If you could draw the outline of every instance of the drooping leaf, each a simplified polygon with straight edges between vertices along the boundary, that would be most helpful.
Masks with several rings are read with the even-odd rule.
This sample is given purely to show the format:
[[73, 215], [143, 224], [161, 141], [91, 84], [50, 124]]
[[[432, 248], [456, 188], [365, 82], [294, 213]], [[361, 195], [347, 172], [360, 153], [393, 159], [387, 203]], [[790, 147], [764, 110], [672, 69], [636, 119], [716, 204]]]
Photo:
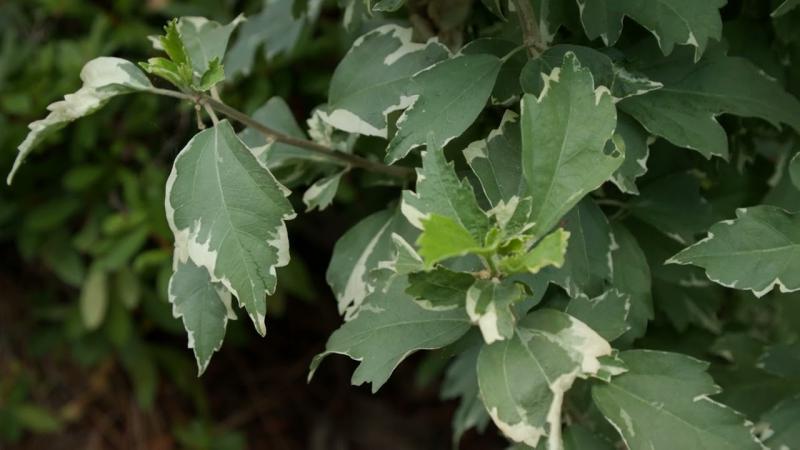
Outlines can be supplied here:
[[745, 418], [736, 412], [710, 399], [709, 396], [717, 393], [721, 390], [705, 372], [709, 364], [681, 354], [644, 350], [633, 350], [620, 353], [619, 357], [623, 360], [628, 370], [605, 384], [597, 384], [592, 389], [592, 396], [599, 409], [621, 434], [629, 450], [689, 448], [702, 448], [718, 450], [742, 450], [763, 448], [755, 439]]
[[441, 348], [454, 342], [467, 332], [470, 327], [469, 321], [463, 309], [456, 309], [445, 311], [432, 311], [424, 309], [415, 303], [405, 291], [408, 285], [406, 277], [396, 275], [389, 283], [384, 291], [376, 291], [368, 296], [357, 317], [345, 323], [331, 335], [326, 346], [326, 350], [315, 357], [311, 364], [309, 378], [313, 375], [319, 365], [325, 357], [331, 354], [342, 354], [360, 362], [352, 377], [352, 385], [360, 385], [367, 382], [372, 384], [372, 391], [375, 392], [383, 385], [400, 362], [415, 351]]
[[452, 139], [461, 135], [479, 115], [489, 98], [503, 62], [496, 56], [484, 54], [458, 56], [440, 62], [429, 68], [414, 75], [406, 92], [408, 101], [402, 105], [407, 108], [397, 121], [397, 131], [391, 140], [387, 148], [386, 162], [391, 164], [406, 156], [410, 151], [429, 142], [431, 133], [434, 146], [428, 145], [428, 151], [437, 151]]
[[430, 147], [422, 154], [422, 168], [417, 168], [417, 179], [416, 192], [404, 191], [401, 206], [401, 210], [410, 223], [420, 229], [424, 229], [423, 220], [434, 214], [452, 219], [472, 236], [477, 244], [482, 244], [490, 226], [489, 218], [479, 207], [472, 188], [466, 180], [459, 179], [453, 168], [453, 164], [447, 162], [441, 148], [435, 147]]
[[534, 234], [542, 234], [550, 230], [582, 197], [608, 180], [624, 159], [621, 155], [607, 154], [604, 149], [616, 126], [616, 112], [607, 88], [603, 87], [595, 89], [592, 76], [588, 69], [582, 67], [574, 53], [566, 53], [561, 67], [554, 69], [546, 79], [546, 86], [538, 98], [530, 94], [524, 96], [522, 102], [522, 166], [529, 188], [529, 193], [534, 199], [531, 221], [535, 222]]
[[221, 120], [220, 124], [196, 134], [178, 155], [167, 183], [166, 198], [167, 219], [174, 234], [177, 257], [183, 262], [190, 258], [194, 263], [207, 269], [213, 282], [221, 282], [246, 309], [260, 335], [265, 334], [266, 295], [274, 292], [276, 284], [275, 268], [286, 265], [289, 261], [288, 238], [284, 222], [295, 217], [293, 209], [286, 197], [290, 194], [256, 158], [237, 136], [229, 122]]
[[523, 287], [507, 279], [501, 280], [491, 279], [493, 280], [476, 279], [466, 292], [466, 311], [472, 323], [477, 324], [487, 344], [511, 338], [514, 334], [516, 320], [512, 307], [524, 297]]
[[387, 137], [386, 115], [409, 106], [412, 100], [407, 92], [411, 77], [418, 72], [448, 57], [449, 51], [435, 40], [422, 44], [411, 42], [412, 29], [399, 27], [395, 25], [384, 25], [358, 38], [337, 67], [331, 80], [328, 97], [328, 107], [321, 117], [336, 128], [349, 132], [372, 136]]
[[722, 32], [722, 22], [719, 9], [726, 4], [726, 0], [708, 0], [700, 2], [692, 0], [578, 0], [581, 11], [581, 17], [587, 36], [591, 39], [601, 37], [607, 46], [615, 45], [621, 33], [625, 16], [632, 18], [655, 36], [664, 54], [669, 55], [676, 44], [688, 45], [694, 47], [696, 61], [703, 53], [710, 39], [720, 40]]
[[122, 59], [110, 57], [98, 57], [85, 64], [81, 71], [80, 77], [83, 83], [82, 87], [74, 93], [65, 95], [64, 100], [54, 102], [47, 107], [50, 112], [47, 117], [29, 124], [30, 131], [23, 142], [18, 147], [18, 154], [12, 168], [7, 177], [7, 184], [11, 183], [15, 174], [30, 152], [48, 136], [75, 120], [90, 114], [103, 107], [111, 98], [123, 94], [140, 91], [146, 91], [153, 88], [146, 75], [132, 63]]
[[316, 21], [320, 8], [321, 2], [317, 0], [308, 1], [306, 11], [299, 15], [292, 14], [292, 7], [294, 0], [264, 0], [262, 9], [259, 13], [247, 18], [223, 63], [230, 77], [240, 74], [247, 75], [251, 73], [257, 52], [261, 47], [265, 58], [268, 62], [281, 55], [291, 56], [301, 38]]
[[614, 63], [609, 56], [589, 47], [574, 45], [561, 44], [549, 48], [537, 58], [529, 60], [520, 73], [520, 83], [524, 92], [538, 96], [544, 88], [546, 83], [543, 77], [551, 73], [554, 68], [561, 66], [566, 53], [574, 53], [582, 65], [592, 73], [596, 87], [605, 86], [610, 92], [615, 101], [628, 97], [643, 94], [661, 88], [663, 84], [650, 80], [644, 75], [631, 72], [625, 68]]
[[237, 318], [231, 307], [231, 294], [221, 284], [212, 282], [207, 270], [194, 264], [190, 259], [184, 262], [176, 261], [176, 267], [169, 284], [169, 300], [172, 305], [173, 317], [181, 318], [188, 336], [188, 347], [193, 349], [198, 369], [198, 377], [205, 371], [214, 352], [220, 349], [224, 339], [227, 322]]
[[615, 289], [611, 289], [592, 299], [585, 295], [580, 295], [570, 300], [565, 312], [583, 322], [608, 341], [613, 341], [629, 330], [628, 319], [631, 306], [631, 298], [629, 294], [625, 294]]
[[611, 347], [605, 340], [583, 323], [558, 310], [543, 309], [532, 312], [519, 322], [513, 338], [485, 346], [478, 357], [478, 379], [481, 395], [487, 410], [498, 428], [513, 442], [521, 442], [535, 448], [542, 437], [552, 435], [554, 427], [561, 427], [562, 419], [561, 415], [563, 396], [577, 378], [586, 378], [595, 374], [600, 370], [601, 364], [598, 358], [611, 353]]
[[615, 245], [612, 249], [613, 274], [612, 278], [613, 286], [620, 292], [630, 296], [630, 307], [626, 320], [629, 330], [619, 339], [623, 342], [629, 342], [644, 335], [649, 321], [654, 318], [653, 302], [651, 291], [651, 275], [649, 265], [646, 257], [633, 234], [616, 221], [612, 226]]
[[590, 199], [584, 199], [563, 218], [564, 229], [569, 233], [569, 242], [567, 247], [563, 265], [559, 268], [546, 268], [545, 272], [551, 281], [564, 288], [571, 297], [575, 297], [582, 293], [592, 297], [599, 295], [605, 291], [606, 280], [611, 279], [613, 272], [612, 250], [614, 244], [612, 231], [603, 211]]
[[335, 246], [326, 275], [326, 279], [337, 299], [339, 312], [348, 320], [356, 315], [365, 297], [374, 291], [376, 283], [371, 272], [378, 267], [381, 262], [391, 260], [394, 252], [392, 233], [407, 237], [415, 234], [403, 218], [398, 208], [393, 208], [374, 213], [361, 221], [340, 237]]
[[643, 46], [638, 55], [644, 56], [640, 70], [652, 79], [663, 83], [663, 88], [646, 94], [625, 99], [618, 104], [621, 109], [635, 118], [651, 133], [666, 139], [675, 145], [696, 150], [708, 158], [715, 156], [728, 158], [728, 141], [725, 131], [715, 118], [721, 114], [732, 114], [740, 116], [761, 118], [776, 126], [782, 123], [800, 131], [800, 103], [749, 61], [743, 58], [726, 56], [719, 48], [712, 49], [695, 65], [687, 51], [677, 50], [669, 58], [653, 58], [649, 48]]
[[508, 109], [504, 114], [498, 128], [492, 130], [486, 138], [469, 144], [463, 153], [466, 160], [472, 170], [478, 178], [484, 194], [492, 206], [496, 206], [500, 201], [509, 201], [512, 197], [521, 195], [528, 188], [522, 175], [521, 158], [521, 149], [519, 115]]
[[778, 285], [781, 292], [791, 292], [800, 289], [800, 216], [772, 206], [757, 206], [736, 211], [737, 218], [717, 223], [709, 229], [708, 237], [685, 249], [671, 258], [667, 263], [686, 264], [693, 264], [704, 268], [709, 279], [726, 287], [750, 290], [757, 296], [763, 296]]
[[332, 175], [319, 179], [306, 190], [302, 199], [308, 211], [316, 209], [323, 210], [332, 203], [338, 189], [341, 178], [344, 173], [342, 170]]

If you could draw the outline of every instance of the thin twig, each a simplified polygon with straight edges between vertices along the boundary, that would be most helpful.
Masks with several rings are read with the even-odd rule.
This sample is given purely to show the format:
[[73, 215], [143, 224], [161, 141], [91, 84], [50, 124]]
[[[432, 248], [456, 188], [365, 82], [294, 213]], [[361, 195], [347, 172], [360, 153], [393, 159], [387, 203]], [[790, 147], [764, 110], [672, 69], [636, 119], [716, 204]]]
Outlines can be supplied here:
[[214, 110], [208, 104], [204, 104], [204, 108], [207, 113], [211, 119], [215, 127], [219, 122], [219, 119], [216, 114]]
[[207, 106], [220, 113], [260, 133], [270, 140], [302, 148], [323, 156], [338, 164], [361, 168], [366, 170], [385, 174], [394, 177], [406, 179], [413, 178], [414, 174], [413, 169], [401, 166], [392, 166], [351, 154], [338, 151], [310, 140], [293, 137], [271, 128], [257, 121], [246, 114], [224, 103], [204, 94], [192, 95], [177, 91], [157, 88], [152, 88], [148, 91], [156, 94], [191, 101], [199, 105]]
[[540, 41], [541, 35], [538, 25], [537, 19], [530, 0], [514, 0], [523, 36], [523, 44], [527, 47], [529, 56], [533, 58], [537, 57], [542, 51], [544, 46]]

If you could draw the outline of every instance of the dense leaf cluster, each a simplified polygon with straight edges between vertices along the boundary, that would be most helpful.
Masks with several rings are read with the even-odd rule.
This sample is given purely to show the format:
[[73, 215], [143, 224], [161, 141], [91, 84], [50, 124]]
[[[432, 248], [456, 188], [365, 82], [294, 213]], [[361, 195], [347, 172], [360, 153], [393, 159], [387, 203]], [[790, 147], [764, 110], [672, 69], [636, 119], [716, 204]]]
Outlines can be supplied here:
[[[34, 147], [49, 134], [105, 105], [113, 97], [134, 92], [172, 97], [194, 104], [201, 129], [177, 155], [165, 189], [166, 218], [175, 240], [169, 295], [175, 317], [182, 317], [201, 374], [222, 344], [228, 321], [237, 317], [236, 302], [262, 336], [266, 331], [267, 300], [280, 282], [276, 270], [290, 262], [287, 222], [298, 216], [290, 195], [301, 190], [306, 209], [324, 209], [335, 201], [342, 177], [355, 168], [369, 171], [379, 182], [396, 186], [396, 200], [359, 222], [338, 241], [326, 276], [345, 320], [311, 364], [311, 376], [328, 354], [343, 354], [359, 362], [352, 384], [370, 383], [376, 392], [405, 358], [418, 350], [433, 350], [452, 358], [444, 379], [443, 396], [462, 400], [454, 419], [454, 441], [467, 429], [493, 423], [516, 448], [580, 449], [625, 447], [632, 449], [775, 449], [798, 445], [791, 419], [799, 414], [796, 356], [800, 334], [792, 292], [800, 290], [800, 162], [796, 149], [800, 127], [800, 102], [785, 89], [795, 89], [798, 1], [778, 2], [762, 17], [724, 1], [525, 0], [445, 7], [436, 2], [343, 0], [345, 26], [359, 33], [331, 76], [327, 103], [317, 106], [303, 130], [281, 98], [273, 98], [250, 117], [221, 101], [219, 87], [250, 70], [259, 47], [267, 59], [290, 52], [319, 16], [320, 3], [273, 0], [257, 16], [223, 25], [197, 16], [171, 20], [153, 46], [164, 54], [139, 65], [110, 56], [93, 59], [81, 70], [82, 88], [49, 106], [49, 116], [31, 124], [8, 182]], [[747, 398], [747, 386], [764, 382], [779, 387], [758, 407]], [[722, 390], [707, 372], [709, 354], [728, 362], [711, 368]], [[747, 33], [768, 32], [774, 38], [752, 43]], [[101, 273], [87, 277], [89, 286], [105, 283]], [[270, 27], [278, 21], [288, 28], [279, 34]], [[97, 321], [90, 307], [84, 320]], [[238, 134], [229, 120], [245, 126]]]

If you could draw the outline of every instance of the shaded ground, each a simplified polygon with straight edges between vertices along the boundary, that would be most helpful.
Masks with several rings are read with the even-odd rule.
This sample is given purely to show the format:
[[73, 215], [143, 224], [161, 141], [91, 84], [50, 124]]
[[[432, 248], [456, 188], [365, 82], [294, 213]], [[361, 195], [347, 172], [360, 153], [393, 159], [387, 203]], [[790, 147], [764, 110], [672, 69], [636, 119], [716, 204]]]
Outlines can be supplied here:
[[[355, 363], [346, 358], [334, 356], [327, 359], [311, 383], [306, 383], [307, 367], [313, 355], [321, 351], [327, 337], [340, 321], [331, 297], [312, 304], [300, 301], [289, 301], [284, 316], [270, 319], [267, 339], [258, 339], [253, 332], [241, 345], [225, 345], [199, 382], [206, 394], [207, 405], [200, 405], [178, 392], [174, 379], [162, 377], [157, 389], [155, 405], [149, 409], [139, 407], [129, 378], [116, 359], [108, 358], [93, 367], [82, 367], [65, 355], [51, 354], [34, 358], [29, 350], [31, 327], [30, 308], [26, 308], [30, 290], [55, 281], [46, 274], [34, 272], [19, 261], [14, 250], [5, 247], [0, 252], [4, 262], [0, 280], [0, 372], [4, 378], [24, 367], [34, 375], [29, 395], [36, 402], [69, 418], [64, 428], [55, 434], [29, 434], [17, 445], [0, 444], [3, 450], [118, 449], [166, 450], [184, 447], [176, 439], [176, 428], [191, 422], [197, 415], [198, 408], [207, 410], [219, 435], [211, 440], [222, 444], [229, 429], [246, 435], [247, 448], [277, 450], [358, 450], [362, 449], [417, 450], [450, 448], [450, 420], [457, 403], [438, 401], [438, 385], [422, 388], [414, 386], [418, 356], [403, 364], [377, 395], [371, 395], [368, 386], [351, 387], [349, 382]], [[470, 432], [462, 443], [461, 449], [502, 449], [505, 443], [491, 429], [484, 437]], [[159, 346], [186, 352], [184, 337], [148, 336], [149, 343], [156, 340]], [[77, 300], [77, 293], [64, 289], [65, 302]]]

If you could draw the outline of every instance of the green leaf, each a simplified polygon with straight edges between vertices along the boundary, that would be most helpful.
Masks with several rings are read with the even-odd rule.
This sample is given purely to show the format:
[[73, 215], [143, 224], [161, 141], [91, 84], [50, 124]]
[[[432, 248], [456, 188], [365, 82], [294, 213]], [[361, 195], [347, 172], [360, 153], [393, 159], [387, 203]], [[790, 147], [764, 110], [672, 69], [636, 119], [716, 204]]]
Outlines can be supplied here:
[[451, 399], [460, 398], [459, 405], [453, 415], [453, 440], [454, 446], [458, 444], [464, 432], [472, 428], [483, 431], [488, 423], [489, 418], [479, 394], [476, 365], [479, 352], [482, 346], [473, 346], [472, 348], [457, 355], [447, 369], [442, 385], [441, 394], [442, 399]]
[[209, 68], [201, 77], [199, 83], [192, 86], [199, 91], [207, 91], [217, 84], [225, 79], [225, 75], [224, 70], [218, 59], [214, 59], [209, 63]]
[[613, 341], [629, 330], [628, 317], [631, 306], [631, 296], [614, 289], [610, 289], [601, 295], [593, 298], [584, 295], [580, 295], [570, 300], [565, 312], [583, 322], [608, 341]]
[[476, 279], [472, 285], [466, 292], [466, 311], [472, 323], [477, 324], [487, 344], [511, 338], [514, 334], [516, 319], [512, 309], [513, 305], [522, 300], [524, 296], [523, 287], [507, 279], [503, 280], [491, 279], [493, 280]]
[[516, 254], [508, 258], [501, 261], [500, 266], [501, 270], [506, 273], [512, 273], [527, 272], [535, 274], [544, 268], [550, 266], [557, 268], [561, 268], [564, 263], [570, 237], [570, 233], [562, 228], [558, 228], [543, 238], [530, 250], [524, 253]]
[[412, 296], [419, 305], [428, 310], [437, 311], [448, 310], [464, 306], [467, 299], [467, 291], [475, 281], [475, 277], [470, 274], [453, 271], [440, 267], [432, 271], [413, 273], [408, 276], [409, 287], [406, 289], [406, 293]]
[[771, 17], [776, 18], [784, 15], [793, 9], [800, 5], [800, 0], [785, 0], [771, 13]]
[[560, 67], [567, 53], [573, 53], [584, 67], [592, 73], [596, 87], [605, 86], [610, 92], [615, 101], [632, 96], [639, 95], [661, 88], [663, 84], [650, 80], [642, 74], [630, 72], [625, 68], [614, 63], [609, 56], [591, 48], [583, 46], [561, 44], [549, 48], [537, 58], [529, 60], [520, 73], [520, 81], [524, 92], [538, 96], [544, 88], [546, 83], [544, 76], [552, 72], [553, 68]]
[[[327, 160], [308, 150], [272, 140], [268, 140], [263, 134], [252, 128], [247, 128], [239, 133], [240, 139], [246, 144], [262, 163], [266, 164], [271, 170], [300, 160], [308, 160], [322, 162]], [[308, 139], [307, 135], [299, 126], [286, 102], [280, 97], [272, 97], [266, 103], [251, 114], [252, 118], [262, 124], [289, 136], [301, 139]]]
[[586, 378], [599, 372], [601, 365], [598, 357], [611, 354], [611, 348], [608, 343], [583, 323], [558, 310], [540, 309], [528, 315], [518, 323], [517, 330], [513, 338], [485, 346], [478, 357], [478, 379], [481, 395], [487, 410], [498, 428], [513, 442], [521, 442], [535, 448], [542, 436], [560, 436], [562, 403], [565, 394], [577, 378]]
[[379, 268], [387, 269], [400, 275], [407, 275], [416, 272], [424, 271], [424, 264], [422, 258], [412, 246], [399, 234], [393, 233], [391, 237], [395, 250], [394, 258], [379, 263]]
[[591, 40], [600, 36], [608, 47], [614, 45], [620, 36], [623, 24], [623, 18], [627, 16], [636, 21], [655, 36], [664, 54], [669, 55], [676, 44], [695, 46], [695, 60], [698, 60], [703, 53], [710, 39], [720, 40], [722, 31], [722, 21], [718, 10], [725, 5], [726, 0], [709, 0], [700, 2], [692, 0], [658, 0], [651, 2], [640, 0], [577, 0], [581, 10], [581, 18], [587, 35]]
[[690, 449], [699, 448], [719, 450], [742, 450], [763, 448], [754, 438], [744, 417], [732, 410], [710, 399], [709, 396], [717, 393], [721, 390], [705, 372], [709, 364], [681, 354], [644, 350], [633, 350], [619, 353], [629, 371], [614, 378], [607, 384], [597, 384], [592, 389], [592, 396], [599, 409], [621, 434], [629, 450], [652, 449]]
[[[208, 72], [221, 69], [220, 62], [224, 58], [230, 35], [239, 24], [245, 21], [244, 15], [240, 15], [226, 25], [200, 17], [181, 17], [177, 23], [177, 29], [186, 54], [196, 76], [205, 78]], [[176, 63], [181, 63], [173, 58]], [[214, 69], [215, 64], [219, 69]]]
[[462, 308], [446, 311], [432, 311], [424, 309], [415, 303], [411, 297], [405, 293], [408, 284], [406, 277], [396, 276], [389, 283], [384, 291], [377, 291], [369, 295], [357, 317], [344, 324], [330, 336], [326, 346], [326, 350], [315, 357], [311, 364], [309, 378], [310, 379], [323, 359], [330, 354], [338, 354], [345, 355], [360, 362], [352, 377], [352, 385], [360, 385], [366, 382], [371, 383], [373, 394], [383, 385], [400, 362], [415, 351], [437, 349], [453, 343], [467, 332], [470, 327], [469, 321]]
[[436, 263], [452, 257], [473, 253], [478, 253], [484, 250], [483, 246], [477, 241], [473, 235], [458, 222], [452, 218], [436, 214], [430, 214], [428, 217], [421, 219], [423, 230], [418, 239], [419, 253], [423, 260], [425, 269], [431, 269]]
[[478, 244], [482, 244], [490, 226], [489, 218], [479, 207], [472, 188], [466, 180], [459, 179], [453, 168], [453, 164], [447, 162], [442, 149], [431, 145], [422, 155], [422, 168], [417, 168], [417, 179], [416, 192], [404, 191], [401, 206], [401, 210], [410, 223], [420, 229], [425, 229], [423, 221], [434, 214], [452, 219], [469, 233]]
[[498, 127], [490, 132], [486, 138], [478, 141], [472, 142], [463, 152], [465, 158], [470, 167], [477, 177], [484, 194], [492, 206], [496, 206], [501, 201], [510, 201], [513, 197], [522, 195], [528, 187], [522, 175], [521, 156], [521, 141], [519, 117], [516, 113], [510, 110], [506, 110]]
[[687, 244], [695, 241], [695, 235], [705, 230], [712, 222], [712, 207], [700, 193], [700, 182], [697, 176], [690, 173], [683, 172], [662, 177], [642, 188], [640, 195], [630, 202], [629, 209], [632, 215], [656, 228], [682, 244]]
[[[407, 100], [401, 103], [407, 108], [397, 121], [397, 131], [387, 147], [385, 161], [391, 164], [406, 156], [411, 150], [429, 143], [428, 151], [437, 151], [451, 140], [461, 135], [473, 122], [483, 110], [495, 84], [502, 62], [497, 56], [484, 54], [458, 56], [445, 60], [413, 76], [406, 92]], [[429, 141], [429, 133], [433, 133], [433, 146]]]
[[190, 260], [183, 262], [176, 259], [175, 270], [169, 282], [169, 300], [172, 305], [173, 317], [181, 318], [188, 336], [188, 347], [193, 349], [197, 364], [199, 377], [205, 371], [214, 352], [220, 349], [223, 342], [228, 319], [235, 320], [236, 316], [231, 307], [231, 294], [219, 283], [213, 283], [206, 268], [197, 266]]
[[407, 224], [397, 207], [375, 213], [362, 220], [340, 237], [335, 246], [326, 275], [326, 279], [337, 299], [339, 313], [344, 314], [347, 321], [358, 312], [363, 300], [377, 287], [371, 271], [379, 267], [379, 263], [391, 260], [394, 253], [393, 232], [403, 237], [414, 236], [413, 230]]
[[548, 268], [545, 272], [552, 282], [564, 288], [571, 297], [575, 297], [582, 293], [592, 297], [600, 294], [606, 290], [605, 285], [607, 280], [611, 279], [613, 272], [613, 263], [611, 255], [614, 241], [610, 225], [602, 210], [590, 199], [585, 199], [572, 209], [563, 220], [564, 228], [569, 234], [569, 240], [563, 264], [560, 268]]
[[756, 365], [761, 369], [772, 374], [787, 378], [800, 378], [800, 343], [787, 344], [783, 343], [770, 346], [760, 356]]
[[616, 222], [612, 226], [614, 240], [616, 244], [612, 249], [612, 260], [613, 270], [612, 283], [616, 290], [630, 297], [630, 307], [626, 320], [629, 330], [619, 339], [624, 342], [629, 342], [644, 335], [646, 331], [648, 321], [654, 318], [653, 302], [651, 291], [651, 275], [647, 259], [633, 234], [620, 224]]
[[789, 449], [796, 446], [800, 441], [800, 428], [796, 426], [800, 420], [800, 396], [795, 396], [784, 400], [762, 416], [759, 424], [764, 430], [761, 434], [764, 444], [773, 449]]
[[675, 145], [696, 150], [708, 158], [712, 156], [728, 157], [728, 141], [725, 131], [715, 118], [721, 114], [732, 114], [740, 116], [762, 118], [777, 127], [782, 122], [800, 131], [800, 103], [749, 61], [743, 58], [726, 56], [719, 48], [709, 51], [696, 65], [686, 51], [677, 51], [668, 58], [653, 58], [651, 50], [644, 45], [639, 53], [644, 56], [641, 71], [652, 79], [663, 83], [663, 88], [643, 95], [625, 99], [618, 104], [621, 110], [636, 118], [650, 133], [664, 138]]
[[333, 201], [339, 186], [340, 180], [345, 171], [340, 171], [332, 175], [319, 179], [306, 190], [302, 199], [306, 207], [306, 211], [310, 211], [317, 209], [321, 211], [328, 207]]
[[790, 160], [789, 167], [789, 172], [790, 178], [795, 186], [800, 190], [800, 153], [798, 153]]
[[510, 54], [511, 56], [504, 60], [497, 76], [491, 96], [491, 103], [497, 105], [506, 105], [517, 100], [522, 91], [518, 82], [521, 71], [527, 60], [526, 54], [517, 50], [518, 44], [508, 40], [493, 38], [480, 38], [470, 41], [459, 51], [464, 54], [487, 54], [496, 56], [501, 59]]
[[274, 292], [276, 285], [275, 269], [289, 263], [288, 237], [284, 222], [296, 216], [286, 197], [290, 194], [238, 138], [229, 122], [224, 120], [217, 125], [196, 134], [178, 155], [167, 183], [166, 196], [167, 218], [176, 240], [175, 250], [181, 263], [191, 259], [195, 264], [207, 268], [213, 282], [219, 282], [234, 294], [247, 312], [261, 336], [265, 334], [266, 295]]
[[53, 433], [57, 432], [63, 428], [63, 423], [57, 416], [46, 409], [35, 404], [29, 403], [22, 403], [22, 404], [11, 406], [11, 409], [14, 419], [19, 422], [21, 426], [30, 431], [36, 433]]
[[616, 126], [616, 111], [607, 88], [602, 87], [595, 89], [591, 72], [582, 67], [573, 53], [566, 53], [562, 67], [554, 69], [546, 79], [546, 86], [538, 98], [530, 94], [524, 96], [522, 102], [522, 164], [530, 195], [534, 197], [534, 208], [530, 219], [535, 223], [534, 234], [542, 234], [550, 230], [566, 212], [579, 202], [582, 197], [608, 180], [624, 159], [621, 155], [607, 154], [604, 149]]
[[298, 15], [293, 14], [292, 8], [295, 0], [264, 0], [262, 10], [245, 21], [224, 61], [229, 75], [234, 76], [240, 74], [249, 75], [252, 71], [257, 51], [261, 48], [265, 59], [269, 62], [281, 56], [291, 57], [303, 37], [309, 33], [319, 14], [321, 1], [317, 0], [307, 1], [307, 10]]
[[671, 258], [667, 263], [680, 264], [692, 264], [704, 268], [709, 279], [726, 287], [750, 290], [758, 297], [765, 295], [777, 285], [781, 292], [792, 292], [800, 289], [800, 216], [793, 214], [772, 206], [758, 206], [750, 208], [736, 210], [737, 219], [717, 223], [709, 229], [708, 237], [685, 249]]
[[611, 180], [622, 192], [629, 194], [640, 194], [635, 180], [647, 172], [647, 162], [649, 155], [649, 147], [653, 139], [642, 126], [627, 114], [618, 112], [618, 120], [615, 135], [621, 138], [624, 145], [624, 162], [614, 173]]
[[87, 330], [95, 330], [103, 323], [108, 307], [108, 274], [104, 269], [94, 264], [90, 269], [85, 279], [81, 290], [79, 302], [81, 317]]
[[7, 179], [7, 184], [11, 183], [16, 172], [30, 152], [48, 136], [61, 129], [69, 123], [94, 112], [101, 108], [112, 98], [119, 95], [133, 92], [150, 90], [154, 88], [145, 75], [133, 64], [123, 59], [108, 57], [100, 57], [90, 61], [83, 66], [80, 76], [83, 84], [79, 90], [71, 94], [67, 94], [63, 100], [51, 104], [47, 107], [50, 112], [47, 117], [29, 124], [30, 131], [23, 142], [18, 147], [19, 152]]
[[334, 71], [329, 90], [327, 112], [322, 114], [323, 120], [337, 128], [348, 132], [387, 138], [387, 117], [391, 112], [401, 110], [411, 105], [412, 99], [407, 92], [412, 75], [448, 57], [449, 53], [446, 47], [433, 40], [423, 44], [411, 42], [412, 29], [391, 25], [384, 25], [358, 38]]

